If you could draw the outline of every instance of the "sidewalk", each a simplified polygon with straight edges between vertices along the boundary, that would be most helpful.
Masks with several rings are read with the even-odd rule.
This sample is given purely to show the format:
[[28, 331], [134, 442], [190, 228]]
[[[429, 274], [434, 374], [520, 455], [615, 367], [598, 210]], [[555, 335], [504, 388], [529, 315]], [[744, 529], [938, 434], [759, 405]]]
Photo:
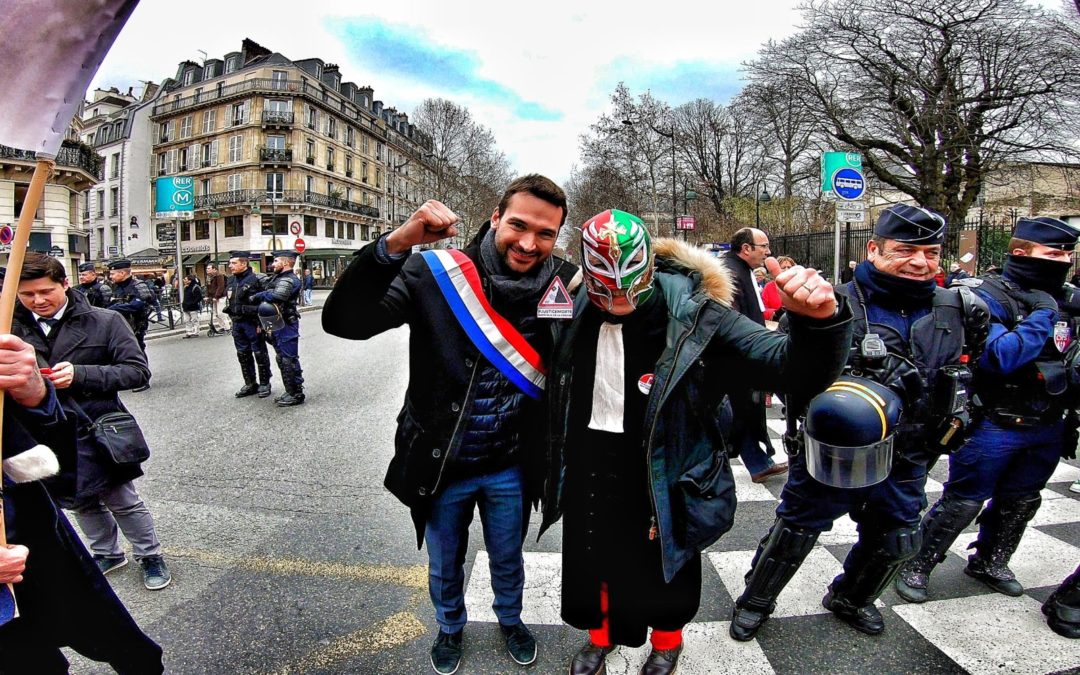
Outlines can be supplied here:
[[[153, 329], [155, 323], [151, 322], [151, 329], [145, 336], [146, 341], [185, 335], [186, 329], [183, 323], [177, 323], [175, 328]], [[300, 314], [320, 310], [326, 298], [330, 294], [330, 289], [314, 289], [313, 294], [313, 304], [309, 306], [302, 306], [298, 307]], [[209, 314], [205, 309], [200, 315], [200, 334], [204, 335], [209, 325]]]

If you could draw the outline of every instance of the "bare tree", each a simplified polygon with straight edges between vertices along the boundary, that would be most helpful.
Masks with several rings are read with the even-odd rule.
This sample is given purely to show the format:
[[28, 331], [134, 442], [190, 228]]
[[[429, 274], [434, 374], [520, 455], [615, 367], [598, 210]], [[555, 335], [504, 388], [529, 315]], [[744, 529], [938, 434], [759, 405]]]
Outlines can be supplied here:
[[789, 90], [793, 105], [814, 115], [828, 135], [846, 147], [863, 152], [866, 165], [877, 180], [946, 215], [951, 220], [962, 220], [979, 194], [986, 176], [1004, 162], [1073, 155], [1080, 111], [1080, 69], [1076, 69], [1078, 46], [1069, 40], [1064, 18], [1018, 0], [809, 0], [802, 5], [805, 27], [790, 39], [765, 45], [748, 69], [753, 83]]

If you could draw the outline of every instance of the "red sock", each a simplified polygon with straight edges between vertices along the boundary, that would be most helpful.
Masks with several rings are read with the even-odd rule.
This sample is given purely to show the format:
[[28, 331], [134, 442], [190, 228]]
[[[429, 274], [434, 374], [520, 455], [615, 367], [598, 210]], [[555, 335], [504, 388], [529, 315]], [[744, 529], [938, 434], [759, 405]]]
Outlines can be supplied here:
[[671, 631], [663, 631], [653, 628], [650, 638], [653, 649], [658, 650], [667, 650], [677, 648], [682, 642], [682, 629]]
[[588, 630], [590, 641], [595, 645], [601, 647], [608, 647], [612, 646], [610, 641], [608, 616], [609, 608], [609, 602], [606, 582], [602, 582], [601, 588], [600, 607], [602, 615], [602, 624], [600, 628]]

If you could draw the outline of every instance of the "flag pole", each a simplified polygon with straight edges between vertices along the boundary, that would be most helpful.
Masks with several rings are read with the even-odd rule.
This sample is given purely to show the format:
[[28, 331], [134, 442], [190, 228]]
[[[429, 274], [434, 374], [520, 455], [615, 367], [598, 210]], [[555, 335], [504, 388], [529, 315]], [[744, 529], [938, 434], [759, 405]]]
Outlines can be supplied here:
[[[15, 303], [17, 298], [19, 282], [32, 225], [42, 197], [46, 180], [51, 173], [54, 164], [53, 157], [38, 152], [36, 166], [22, 207], [12, 243], [0, 298], [0, 334], [7, 334], [11, 333]], [[7, 546], [6, 531], [2, 509], [0, 509], [0, 546]], [[4, 396], [0, 396], [0, 437], [2, 435]], [[10, 582], [7, 589], [14, 596]]]

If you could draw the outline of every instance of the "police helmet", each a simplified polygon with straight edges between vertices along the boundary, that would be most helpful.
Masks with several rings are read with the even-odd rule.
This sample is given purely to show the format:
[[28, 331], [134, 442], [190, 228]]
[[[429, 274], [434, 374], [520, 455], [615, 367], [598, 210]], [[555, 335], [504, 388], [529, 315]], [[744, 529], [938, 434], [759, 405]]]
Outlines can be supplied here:
[[835, 487], [856, 488], [875, 484], [885, 479], [891, 468], [894, 435], [902, 413], [902, 402], [898, 395], [887, 387], [867, 378], [843, 375], [823, 392], [812, 399], [807, 410], [804, 428], [808, 472], [818, 481]]

